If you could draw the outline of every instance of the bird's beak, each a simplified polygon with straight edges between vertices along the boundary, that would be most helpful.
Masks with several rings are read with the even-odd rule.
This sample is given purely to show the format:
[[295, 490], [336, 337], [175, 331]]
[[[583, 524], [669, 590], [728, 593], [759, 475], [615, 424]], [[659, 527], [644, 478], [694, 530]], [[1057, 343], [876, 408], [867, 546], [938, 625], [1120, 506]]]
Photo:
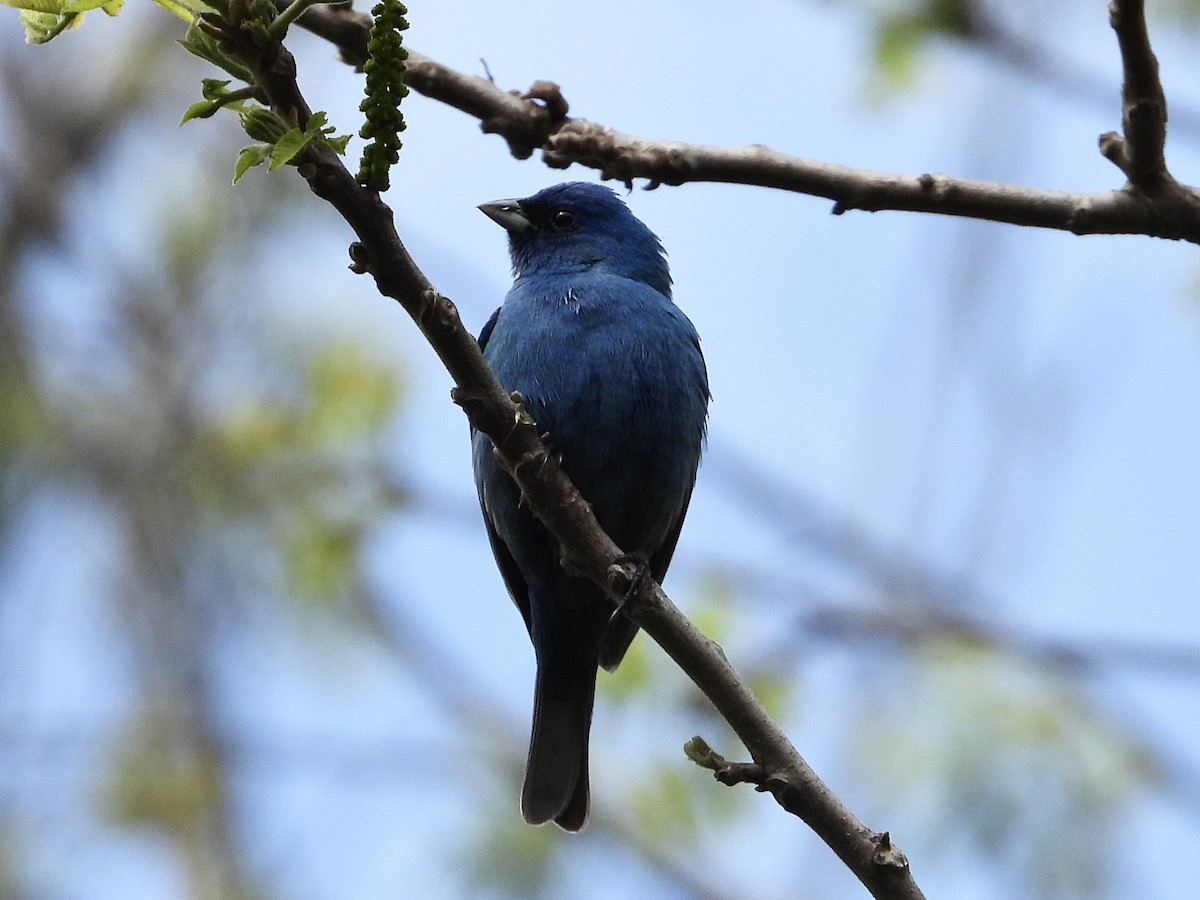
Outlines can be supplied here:
[[483, 213], [512, 234], [519, 234], [532, 230], [533, 225], [522, 209], [518, 200], [509, 199], [480, 204], [478, 207]]

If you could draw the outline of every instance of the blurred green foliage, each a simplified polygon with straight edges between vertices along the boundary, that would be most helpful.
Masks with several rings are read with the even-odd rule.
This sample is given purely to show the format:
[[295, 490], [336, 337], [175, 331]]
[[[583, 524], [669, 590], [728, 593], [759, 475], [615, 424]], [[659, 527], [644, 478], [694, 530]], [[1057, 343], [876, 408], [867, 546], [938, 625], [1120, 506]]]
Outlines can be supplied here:
[[186, 836], [200, 819], [211, 815], [218, 799], [222, 777], [219, 772], [221, 763], [201, 746], [175, 739], [176, 727], [165, 710], [146, 711], [126, 726], [119, 748], [113, 753], [110, 780], [104, 792], [105, 800], [111, 815], [119, 822], [163, 828], [180, 836]]
[[1111, 871], [1097, 860], [1097, 850], [1115, 840], [1119, 818], [1140, 791], [1155, 784], [1155, 769], [1135, 739], [1090, 704], [1072, 679], [999, 649], [956, 639], [932, 639], [920, 646], [878, 693], [856, 724], [859, 764], [891, 806], [921, 811], [924, 826], [915, 844], [908, 838], [906, 852], [943, 858], [952, 853], [987, 854], [1008, 874], [1013, 891], [1027, 897], [1090, 897], [1102, 895]]
[[[321, 315], [307, 295], [291, 298], [285, 328], [264, 309], [280, 279], [262, 255], [288, 267], [289, 243], [267, 246], [258, 240], [267, 223], [278, 221], [289, 194], [265, 182], [238, 189], [245, 204], [229, 204], [217, 166], [198, 164], [144, 209], [146, 236], [133, 263], [108, 233], [89, 234], [99, 269], [73, 258], [60, 261], [64, 278], [87, 284], [100, 327], [73, 336], [71, 321], [55, 322], [55, 341], [35, 342], [28, 331], [15, 278], [0, 278], [0, 456], [4, 519], [34, 497], [69, 485], [79, 503], [97, 506], [114, 554], [81, 605], [111, 605], [135, 687], [130, 709], [105, 732], [107, 763], [98, 767], [92, 789], [101, 810], [119, 826], [159, 830], [184, 862], [188, 890], [194, 897], [233, 900], [260, 895], [239, 854], [225, 735], [214, 723], [210, 676], [217, 623], [236, 623], [252, 604], [267, 604], [278, 621], [312, 609], [325, 611], [322, 622], [357, 627], [355, 593], [361, 589], [362, 545], [374, 526], [408, 499], [390, 459], [391, 427], [402, 409], [404, 379], [394, 353], [381, 354], [372, 337], [314, 323]], [[58, 248], [33, 242], [17, 264]], [[11, 233], [30, 233], [0, 210], [0, 224]], [[55, 209], [42, 213], [49, 219], [78, 213]], [[328, 285], [313, 285], [316, 296], [329, 295]]]
[[531, 828], [520, 818], [514, 802], [508, 805], [499, 804], [488, 807], [502, 810], [504, 814], [487, 816], [476, 827], [475, 840], [467, 845], [464, 862], [473, 882], [492, 895], [530, 898], [554, 895], [553, 869], [561, 846], [561, 836], [551, 827]]
[[974, 0], [924, 0], [924, 2], [905, 3], [900, 5], [888, 4], [888, 8], [880, 12], [875, 24], [875, 61], [883, 77], [895, 85], [904, 86], [911, 84], [919, 64], [921, 52], [930, 40], [941, 37], [970, 38], [976, 33], [979, 3]]

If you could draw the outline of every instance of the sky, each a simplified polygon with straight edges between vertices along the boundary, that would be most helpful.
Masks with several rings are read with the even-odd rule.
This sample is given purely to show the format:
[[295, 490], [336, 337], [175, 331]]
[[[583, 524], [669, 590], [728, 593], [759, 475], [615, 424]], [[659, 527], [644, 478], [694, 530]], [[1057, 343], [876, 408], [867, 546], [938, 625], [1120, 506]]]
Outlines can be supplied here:
[[[1193, 411], [1200, 391], [1200, 314], [1193, 247], [1143, 238], [1089, 237], [890, 212], [831, 216], [828, 201], [740, 186], [690, 185], [629, 193], [625, 199], [667, 246], [678, 301], [701, 335], [713, 389], [709, 447], [667, 590], [687, 609], [713, 569], [757, 566], [781, 589], [745, 599], [733, 640], [748, 652], [784, 639], [795, 615], [787, 584], [871, 610], [882, 598], [762, 514], [737, 485], [745, 464], [944, 575], [969, 574], [987, 608], [961, 610], [1041, 638], [1199, 647], [1200, 429]], [[867, 12], [859, 4], [614, 2], [584, 13], [571, 4], [447, 2], [412, 8], [407, 43], [443, 63], [519, 89], [542, 77], [559, 82], [574, 114], [632, 134], [730, 146], [759, 143], [800, 156], [890, 172], [936, 172], [1085, 192], [1119, 187], [1121, 174], [1096, 151], [1096, 135], [1118, 127], [1119, 58], [1105, 14], [1084, 4], [1044, 4], [1012, 24], [1034, 34], [1096, 90], [1086, 97], [1028, 78], [969, 47], [931, 44], [910, 88], [886, 87], [872, 77]], [[345, 269], [348, 235], [331, 217], [327, 242], [301, 248], [292, 279], [267, 298], [271, 315], [348, 328], [403, 358], [410, 390], [396, 459], [435, 507], [405, 514], [373, 536], [367, 565], [373, 579], [397, 598], [429, 598], [422, 626], [493, 689], [496, 706], [523, 729], [533, 666], [519, 619], [506, 598], [475, 515], [465, 420], [449, 400], [450, 381], [403, 314], [347, 272], [332, 294], [295, 301], [317, 274]], [[290, 897], [458, 895], [445, 881], [453, 862], [429, 850], [468, 822], [472, 797], [463, 786], [392, 774], [379, 785], [278, 774], [246, 785], [245, 813], [260, 862]], [[561, 179], [596, 180], [591, 170], [550, 171], [536, 160], [516, 161], [471, 118], [415, 94], [404, 105], [409, 128], [389, 196], [400, 232], [425, 273], [478, 331], [510, 283], [504, 234], [474, 207], [489, 200], [525, 196]], [[319, 731], [373, 746], [436, 746], [448, 731], [432, 699], [377, 651], [346, 650], [322, 678], [295, 634], [269, 629], [230, 643], [230, 714], [264, 722], [264, 733]], [[104, 656], [85, 650], [97, 624], [76, 614], [83, 562], [71, 577], [27, 571], [12, 595], [41, 600], [41, 641], [22, 656], [49, 709], [75, 698], [90, 715], [128, 687], [104, 682]], [[101, 897], [94, 886], [120, 876], [124, 897], [176, 897], [178, 872], [153, 853], [153, 835], [96, 842], [82, 825], [62, 840], [45, 839], [36, 865], [49, 897]], [[1192, 680], [1142, 668], [1105, 669], [1097, 702], [1180, 755], [1194, 774], [1200, 710]], [[1142, 866], [1141, 897], [1190, 897], [1197, 818], [1154, 796], [1133, 811], [1126, 849]], [[797, 744], [819, 771], [850, 778], [836, 731], [848, 673], [859, 670], [833, 647], [808, 648]], [[302, 89], [344, 131], [356, 120], [360, 79], [313, 36], [296, 35]], [[1154, 35], [1174, 121], [1194, 122], [1200, 87], [1187, 32]], [[133, 175], [115, 175], [81, 231], [107, 224], [119, 238], [154, 206]], [[753, 837], [811, 863], [827, 896], [858, 896], [823, 848], [776, 829]], [[620, 772], [622, 712], [600, 712], [596, 727], [596, 794]], [[64, 533], [51, 503], [32, 513], [28, 541], [53, 538], [103, 558], [85, 518]], [[978, 876], [945, 863], [922, 883], [932, 896], [996, 897]], [[1200, 182], [1200, 140], [1170, 140], [1167, 160], [1180, 181]], [[752, 882], [765, 898], [786, 893], [750, 862], [729, 861], [728, 885]], [[45, 49], [22, 47], [4, 20], [3, 51], [71, 61], [73, 33]], [[323, 860], [289, 879], [285, 859], [299, 849]], [[115, 35], [125, 19], [89, 19], [85, 30]], [[859, 783], [850, 805], [885, 814]], [[84, 298], [63, 288], [50, 302], [67, 309]], [[754, 825], [783, 815], [764, 801]], [[220, 118], [198, 127], [234, 129]], [[62, 870], [73, 847], [80, 865]]]

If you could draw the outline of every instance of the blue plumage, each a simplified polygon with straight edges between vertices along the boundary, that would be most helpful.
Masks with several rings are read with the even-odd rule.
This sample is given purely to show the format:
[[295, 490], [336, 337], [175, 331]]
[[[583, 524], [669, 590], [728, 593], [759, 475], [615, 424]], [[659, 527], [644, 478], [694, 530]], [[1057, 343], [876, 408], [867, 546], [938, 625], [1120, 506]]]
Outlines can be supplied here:
[[[704, 362], [694, 327], [671, 300], [671, 280], [660, 242], [611, 190], [586, 182], [550, 187], [527, 199], [483, 204], [480, 209], [508, 230], [515, 281], [503, 304], [479, 335], [485, 356], [503, 387], [520, 392], [527, 408], [605, 530], [625, 552], [646, 554], [653, 577], [661, 581], [670, 562], [692, 491], [703, 442], [709, 394]], [[588, 807], [587, 752], [597, 667], [616, 668], [637, 630], [629, 620], [617, 615], [599, 587], [563, 569], [557, 543], [520, 502], [518, 489], [495, 457], [486, 435], [473, 435], [475, 477], [491, 545], [507, 587], [524, 618], [537, 658], [534, 719], [521, 808], [527, 821], [538, 824], [552, 820], [572, 832], [584, 826]]]

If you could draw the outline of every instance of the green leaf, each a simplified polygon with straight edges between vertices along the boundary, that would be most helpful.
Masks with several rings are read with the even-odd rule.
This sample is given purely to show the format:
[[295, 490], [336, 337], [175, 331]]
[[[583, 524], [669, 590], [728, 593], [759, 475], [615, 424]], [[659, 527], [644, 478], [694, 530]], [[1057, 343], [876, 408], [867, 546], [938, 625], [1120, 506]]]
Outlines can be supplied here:
[[0, 0], [0, 5], [11, 7], [31, 12], [55, 15], [63, 13], [65, 4], [56, 0]]
[[110, 15], [115, 15], [121, 8], [124, 0], [0, 0], [1, 5], [37, 13], [42, 13], [58, 16], [72, 13], [79, 14], [95, 9], [103, 9]]
[[174, 2], [174, 0], [154, 0], [158, 5], [170, 13], [187, 22], [192, 23], [195, 21], [195, 14], [186, 4]]
[[[240, 112], [247, 112], [242, 103], [251, 98], [254, 92], [252, 88], [245, 87], [232, 91], [227, 90], [226, 86], [230, 84], [230, 80], [204, 79], [202, 83], [202, 92], [206, 99], [192, 104], [186, 111], [180, 123], [181, 125], [194, 118], [209, 118], [226, 105]], [[252, 133], [250, 137], [261, 137]], [[260, 138], [267, 142], [266, 138]]]
[[25, 36], [27, 44], [42, 44], [47, 43], [63, 32], [80, 24], [83, 16], [73, 13], [69, 13], [61, 15], [27, 10], [22, 10], [20, 20], [25, 30]]
[[215, 114], [220, 108], [221, 104], [208, 100], [202, 100], [191, 104], [185, 111], [180, 123], [182, 125], [192, 119], [207, 118]]
[[224, 70], [238, 80], [248, 84], [254, 83], [254, 74], [245, 64], [220, 50], [216, 39], [201, 30], [190, 17], [185, 7], [179, 7], [186, 11], [181, 17], [192, 22], [183, 40], [178, 41], [190, 53]]
[[269, 157], [272, 148], [266, 145], [255, 145], [241, 149], [235, 168], [234, 185], [238, 182], [249, 169], [261, 163]]
[[47, 43], [65, 31], [78, 26], [82, 20], [82, 14], [93, 9], [102, 9], [110, 16], [117, 15], [123, 4], [123, 0], [0, 0], [0, 5], [21, 9], [20, 19], [25, 30], [27, 43], [34, 44]]
[[193, 24], [202, 12], [222, 12], [222, 10], [213, 4], [206, 3], [201, 0], [153, 0], [157, 5], [181, 19]]
[[344, 154], [350, 135], [336, 136], [334, 126], [327, 124], [327, 116], [325, 112], [318, 110], [311, 115], [307, 124], [305, 131], [314, 144], [329, 148], [340, 155]]
[[311, 135], [294, 127], [281, 136], [275, 144], [271, 151], [268, 171], [274, 171], [288, 163], [311, 142]]
[[270, 163], [269, 170], [273, 171], [290, 162], [309, 144], [329, 148], [340, 155], [344, 153], [351, 135], [334, 136], [335, 127], [327, 125], [327, 115], [322, 111], [316, 111], [310, 117], [305, 129], [301, 131], [297, 128], [291, 129], [276, 140]]
[[347, 135], [326, 137], [321, 138], [318, 143], [329, 148], [339, 155], [345, 155], [347, 145], [352, 136], [348, 134]]
[[228, 94], [227, 87], [231, 82], [227, 79], [224, 80], [211, 78], [206, 78], [202, 80], [202, 96], [208, 100], [215, 100], [220, 99]]
[[80, 13], [96, 9], [101, 9], [109, 15], [114, 16], [118, 13], [123, 4], [123, 0], [71, 0], [64, 4], [66, 11]]

